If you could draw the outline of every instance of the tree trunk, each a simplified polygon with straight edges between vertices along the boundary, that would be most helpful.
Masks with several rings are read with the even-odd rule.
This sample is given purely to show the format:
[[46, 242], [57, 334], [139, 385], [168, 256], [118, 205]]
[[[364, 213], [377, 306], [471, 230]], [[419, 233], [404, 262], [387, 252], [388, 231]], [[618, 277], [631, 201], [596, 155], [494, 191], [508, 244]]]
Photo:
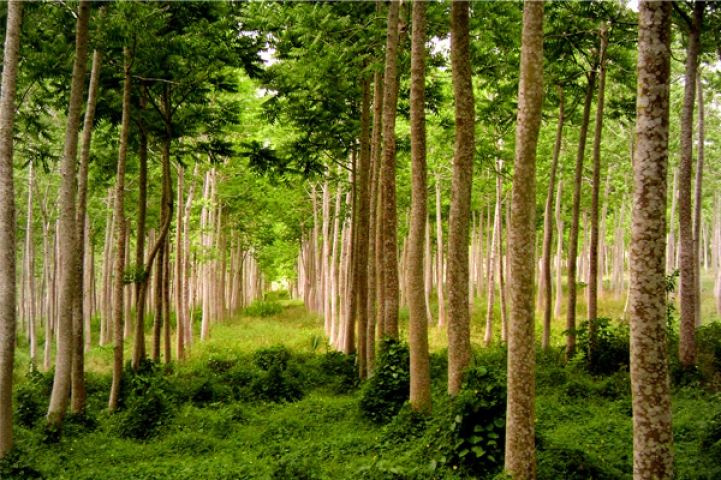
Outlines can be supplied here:
[[0, 271], [3, 275], [2, 288], [0, 292], [0, 459], [13, 448], [12, 402], [14, 357], [16, 330], [16, 305], [15, 206], [13, 178], [13, 138], [19, 51], [23, 8], [23, 2], [10, 0], [7, 6], [7, 22], [0, 102], [0, 252]]
[[[541, 279], [542, 289], [540, 297], [539, 308], [543, 308], [543, 321], [542, 348], [547, 350], [550, 346], [550, 336], [552, 309], [552, 287], [551, 254], [553, 232], [552, 217], [555, 182], [563, 135], [563, 129], [565, 120], [563, 88], [557, 86], [559, 97], [559, 116], [552, 161], [547, 195], [544, 212], [544, 219], [541, 270]], [[562, 232], [558, 235], [562, 240]], [[560, 283], [556, 285], [560, 291]], [[559, 181], [559, 192], [560, 190], [560, 179]]]
[[[138, 186], [138, 206], [136, 240], [135, 265], [135, 328], [132, 364], [133, 369], [137, 369], [140, 361], [146, 356], [145, 341], [145, 312], [147, 285], [148, 281], [145, 266], [145, 251], [147, 192], [147, 175], [148, 137], [141, 117], [138, 123], [139, 143], [139, 150], [138, 155], [139, 163]], [[145, 106], [145, 97], [141, 95], [140, 102], [141, 112]]]
[[424, 236], [428, 213], [425, 114], [425, 80], [426, 6], [424, 2], [413, 3], [411, 62], [411, 142], [412, 198], [410, 230], [408, 242], [407, 275], [407, 291], [409, 303], [410, 399], [411, 409], [416, 412], [430, 412], [431, 403], [429, 353], [428, 340], [428, 323], [426, 313], [424, 266]]
[[502, 263], [496, 259], [498, 250], [498, 242], [500, 238], [499, 232], [500, 224], [501, 192], [501, 176], [502, 160], [496, 160], [496, 167], [499, 171], [496, 174], [496, 199], [494, 213], [493, 229], [491, 233], [491, 241], [489, 251], [488, 263], [487, 294], [487, 307], [486, 328], [484, 340], [486, 347], [490, 347], [492, 340], [492, 332], [494, 315], [495, 295], [495, 290], [496, 286], [495, 279], [495, 273]]
[[561, 315], [561, 308], [563, 300], [562, 275], [563, 234], [564, 226], [560, 211], [562, 187], [562, 180], [559, 179], [556, 197], [555, 216], [555, 220], [557, 232], [556, 265], [556, 292], [554, 310], [554, 317], [558, 319]]
[[681, 121], [679, 188], [680, 275], [679, 289], [680, 293], [680, 314], [679, 359], [682, 366], [688, 368], [696, 363], [695, 329], [697, 321], [698, 303], [696, 274], [698, 261], [695, 256], [692, 207], [693, 117], [696, 89], [696, 79], [698, 67], [699, 45], [705, 7], [705, 2], [696, 1], [693, 7], [693, 18], [688, 25], [688, 43], [686, 56], [684, 100]]
[[124, 212], [124, 201], [125, 179], [126, 157], [129, 134], [132, 84], [131, 71], [132, 58], [130, 49], [125, 46], [124, 51], [125, 62], [121, 128], [119, 143], [114, 212], [117, 227], [114, 272], [113, 321], [114, 325], [113, 364], [113, 374], [111, 391], [108, 406], [109, 412], [114, 412], [117, 407], [120, 391], [123, 368], [124, 331], [123, 327], [124, 313], [124, 282], [126, 239], [126, 222]]
[[571, 226], [569, 237], [567, 277], [568, 299], [566, 318], [566, 358], [569, 359], [575, 351], [576, 339], [575, 331], [576, 327], [577, 281], [577, 264], [580, 206], [585, 149], [593, 92], [595, 87], [596, 73], [595, 68], [588, 74], [588, 82], [583, 113], [583, 118], [579, 135], [579, 140], [574, 181], [574, 189]]
[[536, 479], [535, 440], [535, 358], [534, 299], [535, 257], [528, 252], [535, 252], [536, 150], [541, 119], [543, 92], [543, 2], [527, 0], [524, 4], [520, 78], [518, 102], [518, 120], [516, 134], [516, 149], [512, 193], [512, 208], [509, 233], [509, 243], [511, 312], [508, 345], [508, 382], [505, 469], [516, 480]]
[[671, 403], [666, 334], [666, 308], [664, 242], [666, 229], [669, 96], [671, 25], [671, 2], [641, 1], [639, 7], [637, 123], [636, 129], [637, 145], [633, 168], [634, 176], [630, 258], [631, 367], [634, 437], [634, 454], [633, 471], [635, 480], [650, 479], [664, 480], [673, 478], [673, 440]]
[[437, 245], [436, 260], [436, 281], [438, 308], [438, 327], [442, 327], [446, 325], [444, 286], [444, 250], [443, 233], [441, 209], [441, 179], [440, 174], [436, 171], [435, 178], [436, 218], [436, 241]]
[[183, 219], [184, 210], [180, 208], [183, 204], [183, 193], [184, 169], [182, 165], [177, 165], [177, 203], [178, 205], [176, 223], [176, 237], [175, 270], [174, 274], [175, 286], [176, 336], [176, 347], [177, 357], [179, 361], [185, 360], [185, 306], [183, 302], [184, 295], [185, 281], [183, 274], [183, 262], [185, 258], [183, 247], [184, 243], [183, 239], [184, 227]]
[[589, 334], [589, 349], [592, 362], [596, 347], [598, 287], [599, 281], [599, 257], [598, 253], [599, 241], [599, 205], [601, 174], [601, 148], [606, 71], [606, 52], [608, 44], [608, 28], [604, 25], [601, 29], [601, 44], [599, 64], [599, 79], [596, 112], [593, 154], [592, 197], [591, 201], [589, 263], [588, 302]]
[[58, 431], [62, 428], [70, 396], [73, 347], [73, 303], [78, 291], [77, 278], [73, 275], [81, 258], [78, 254], [76, 216], [78, 130], [79, 130], [86, 67], [88, 56], [88, 29], [90, 13], [90, 2], [81, 0], [78, 7], [76, 34], [76, 47], [66, 128], [64, 153], [61, 165], [62, 173], [62, 181], [60, 189], [60, 218], [59, 241], [62, 250], [61, 261], [60, 292], [58, 318], [58, 342], [56, 354], [56, 366], [52, 393], [47, 418], [49, 428]]
[[669, 227], [669, 231], [667, 239], [666, 270], [669, 275], [675, 268], [676, 247], [675, 244], [675, 216], [677, 207], [678, 191], [677, 193], [678, 175], [678, 169], [674, 168], [673, 183], [671, 194], [672, 201], [671, 205]]
[[[702, 193], [704, 158], [704, 100], [703, 95], [701, 69], [699, 68], [696, 75], [698, 103], [698, 136], [697, 159], [695, 185], [694, 218], [693, 228], [694, 246], [695, 287], [696, 303], [697, 307], [695, 321], [696, 327], [700, 327], [702, 322], [701, 313], [701, 277], [700, 273], [701, 255], [701, 234], [702, 220], [701, 216], [702, 208]], [[704, 252], [704, 260], [706, 256]]]
[[30, 346], [30, 361], [32, 365], [36, 365], [37, 357], [36, 316], [35, 305], [36, 297], [35, 293], [34, 260], [35, 253], [33, 239], [33, 191], [34, 177], [33, 164], [31, 160], [28, 165], [28, 187], [27, 210], [25, 240], [24, 263], [24, 271], [25, 283], [20, 287], [26, 291], [26, 307], [28, 326], [28, 338]]
[[383, 301], [382, 322], [384, 335], [398, 340], [399, 281], [398, 273], [396, 194], [396, 151], [395, 130], [398, 90], [397, 64], [399, 37], [399, 18], [400, 2], [394, 0], [389, 3], [387, 29], [385, 81], [383, 108], [383, 133], [382, 158], [380, 178], [380, 187], [382, 191], [382, 204], [381, 202], [383, 233]]
[[471, 352], [470, 343], [470, 318], [468, 306], [468, 278], [469, 274], [468, 255], [468, 234], [470, 219], [470, 206], [475, 144], [475, 116], [470, 54], [469, 2], [456, 1], [451, 4], [451, 55], [455, 108], [455, 141], [448, 244], [448, 293], [449, 297], [448, 326], [448, 391], [452, 396], [460, 392], [465, 370], [470, 363]]

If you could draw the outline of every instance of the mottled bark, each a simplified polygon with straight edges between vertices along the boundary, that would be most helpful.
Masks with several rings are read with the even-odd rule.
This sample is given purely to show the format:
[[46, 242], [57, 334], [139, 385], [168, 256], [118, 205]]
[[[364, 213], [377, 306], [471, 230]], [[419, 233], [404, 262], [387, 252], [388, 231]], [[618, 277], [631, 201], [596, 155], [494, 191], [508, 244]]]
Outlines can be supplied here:
[[446, 325], [445, 299], [444, 283], [444, 246], [443, 235], [442, 216], [441, 211], [442, 207], [441, 202], [441, 178], [440, 173], [436, 172], [435, 177], [435, 192], [436, 206], [435, 210], [436, 224], [436, 281], [438, 312], [438, 327], [442, 327]]
[[671, 3], [667, 2], [651, 2], [641, 1], [639, 8], [637, 123], [636, 129], [637, 145], [633, 168], [634, 174], [634, 194], [631, 227], [630, 268], [631, 362], [634, 439], [634, 453], [633, 470], [635, 480], [664, 480], [673, 478], [673, 437], [666, 332], [665, 251], [668, 149]]
[[599, 257], [598, 253], [599, 243], [599, 205], [601, 174], [601, 145], [603, 125], [603, 115], [606, 72], [606, 52], [608, 44], [608, 28], [604, 25], [601, 29], [601, 43], [599, 63], [598, 86], [598, 92], [596, 108], [595, 127], [593, 150], [593, 166], [590, 223], [589, 266], [588, 299], [589, 339], [589, 350], [593, 361], [596, 347], [598, 287], [599, 281]]
[[508, 388], [505, 467], [507, 473], [517, 480], [536, 479], [535, 440], [535, 359], [534, 298], [535, 258], [527, 253], [535, 251], [536, 151], [541, 120], [543, 92], [543, 2], [526, 0], [524, 4], [520, 78], [518, 102], [518, 118], [512, 194], [512, 207], [509, 235], [510, 284], [511, 310], [508, 344]]
[[469, 266], [468, 252], [471, 192], [475, 146], [475, 121], [474, 99], [471, 72], [469, 10], [471, 5], [465, 1], [456, 1], [451, 4], [451, 57], [455, 110], [455, 140], [450, 212], [449, 217], [448, 256], [448, 392], [453, 396], [460, 391], [465, 371], [469, 364], [471, 356], [470, 335], [470, 318], [468, 306], [468, 288]]
[[[542, 348], [547, 349], [550, 345], [550, 335], [552, 311], [552, 286], [551, 255], [553, 231], [553, 218], [552, 214], [554, 207], [553, 199], [556, 187], [555, 182], [561, 148], [565, 118], [563, 89], [558, 85], [559, 103], [559, 114], [557, 130], [555, 140], [547, 195], [544, 212], [544, 219], [541, 267], [541, 284], [538, 288], [541, 292], [539, 305], [543, 310], [543, 321]], [[556, 287], [560, 289], [560, 283]]]
[[695, 255], [693, 229], [692, 190], [693, 164], [693, 118], [695, 102], [700, 37], [705, 7], [705, 2], [696, 1], [693, 7], [693, 18], [688, 21], [688, 42], [686, 54], [684, 99], [681, 120], [679, 188], [680, 279], [679, 278], [680, 307], [679, 360], [681, 365], [688, 368], [695, 364], [696, 356], [695, 330], [697, 313], [699, 306], [696, 291], [697, 260]]
[[429, 412], [431, 407], [430, 376], [428, 337], [428, 323], [426, 313], [424, 266], [424, 235], [428, 212], [425, 115], [425, 78], [426, 6], [424, 2], [413, 3], [411, 61], [411, 90], [410, 95], [411, 137], [412, 200], [407, 265], [407, 287], [409, 306], [410, 386], [410, 399], [411, 409], [416, 412]]
[[84, 332], [86, 314], [85, 310], [89, 309], [87, 293], [83, 275], [84, 271], [87, 199], [89, 163], [96, 102], [101, 66], [101, 53], [95, 49], [93, 56], [86, 110], [84, 120], [78, 174], [78, 187], [76, 221], [78, 245], [78, 255], [82, 260], [76, 263], [76, 269], [74, 273], [80, 294], [75, 296], [73, 308], [73, 335], [72, 386], [71, 412], [82, 415], [85, 411], [86, 395], [84, 371], [85, 334], [90, 335], [90, 331]]
[[395, 129], [398, 94], [398, 85], [397, 66], [399, 35], [398, 31], [400, 2], [394, 0], [389, 2], [388, 12], [385, 73], [384, 78], [386, 85], [384, 90], [383, 115], [382, 160], [381, 166], [380, 181], [382, 196], [381, 208], [383, 211], [382, 215], [383, 245], [382, 249], [383, 259], [383, 301], [382, 322], [384, 335], [398, 339], [399, 283], [398, 272], [396, 193], [396, 150]]
[[0, 459], [13, 447], [12, 403], [14, 354], [16, 331], [16, 278], [15, 233], [16, 229], [13, 175], [13, 138], [19, 51], [23, 8], [23, 1], [9, 1], [7, 7], [7, 27], [5, 40], [0, 102], [0, 273], [2, 277], [0, 292]]
[[583, 117], [579, 135], [579, 139], [574, 180], [574, 189], [571, 224], [567, 257], [567, 283], [568, 293], [566, 319], [566, 328], [568, 332], [566, 338], [566, 358], [568, 359], [575, 352], [576, 338], [575, 332], [576, 326], [577, 280], [577, 264], [580, 206], [585, 149], [593, 92], [595, 87], [596, 73], [595, 69], [588, 74], [588, 82], [583, 113]]
[[132, 84], [131, 71], [132, 58], [130, 50], [127, 46], [124, 50], [125, 61], [124, 70], [124, 83], [122, 105], [122, 114], [116, 180], [114, 214], [116, 218], [116, 246], [114, 266], [113, 322], [114, 326], [113, 359], [113, 374], [111, 390], [108, 406], [109, 412], [114, 412], [117, 407], [120, 391], [120, 384], [123, 371], [123, 365], [124, 331], [123, 327], [124, 313], [124, 282], [126, 239], [126, 223], [124, 213], [125, 172], [126, 166], [127, 147], [129, 135]]
[[70, 398], [73, 337], [73, 303], [78, 291], [77, 278], [72, 273], [77, 271], [77, 265], [81, 260], [78, 250], [76, 219], [77, 169], [78, 134], [80, 123], [86, 66], [88, 57], [88, 30], [91, 4], [87, 1], [79, 1], [76, 31], [76, 47], [66, 128], [64, 153], [61, 162], [62, 179], [59, 198], [60, 216], [58, 237], [62, 252], [60, 257], [62, 274], [60, 274], [58, 320], [58, 334], [55, 373], [51, 398], [47, 416], [48, 426], [52, 429], [58, 430], [62, 427]]
[[[703, 205], [702, 194], [704, 159], [705, 126], [704, 123], [704, 102], [701, 69], [699, 68], [696, 75], [698, 106], [697, 133], [698, 139], [696, 172], [695, 181], [695, 191], [693, 223], [694, 253], [694, 266], [696, 270], [694, 276], [695, 281], [694, 290], [696, 297], [696, 303], [697, 307], [696, 311], [695, 320], [696, 327], [700, 327], [702, 322], [701, 313], [701, 277], [700, 273], [701, 257], [701, 231], [702, 221], [701, 214]], [[704, 262], [707, 266], [707, 260], [706, 249], [704, 249]]]

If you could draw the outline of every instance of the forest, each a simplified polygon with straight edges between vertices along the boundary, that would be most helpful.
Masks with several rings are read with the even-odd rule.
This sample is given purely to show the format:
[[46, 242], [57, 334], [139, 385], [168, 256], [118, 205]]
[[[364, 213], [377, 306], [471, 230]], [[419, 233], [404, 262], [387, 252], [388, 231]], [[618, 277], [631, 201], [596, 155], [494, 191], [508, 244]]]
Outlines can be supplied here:
[[0, 4], [3, 68], [0, 89], [0, 479], [245, 480], [672, 480], [720, 480], [721, 467], [721, 4], [704, 0], [480, 1], [167, 1], [9, 0]]

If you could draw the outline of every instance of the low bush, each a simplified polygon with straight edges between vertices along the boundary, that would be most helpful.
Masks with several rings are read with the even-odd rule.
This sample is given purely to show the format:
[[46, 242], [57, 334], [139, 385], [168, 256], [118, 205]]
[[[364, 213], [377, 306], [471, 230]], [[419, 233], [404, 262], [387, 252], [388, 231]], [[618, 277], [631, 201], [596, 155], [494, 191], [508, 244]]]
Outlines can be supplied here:
[[577, 362], [581, 363], [589, 373], [599, 375], [607, 375], [621, 370], [627, 371], [630, 364], [630, 330], [628, 324], [619, 322], [615, 324], [608, 318], [597, 318], [595, 321], [596, 331], [594, 344], [590, 337], [589, 322], [585, 322], [576, 330], [577, 346]]
[[243, 310], [242, 315], [248, 317], [269, 317], [281, 314], [283, 311], [283, 307], [279, 303], [268, 301], [259, 300], [254, 302]]
[[464, 473], [477, 476], [496, 473], [502, 467], [504, 455], [506, 400], [506, 376], [502, 371], [490, 369], [484, 366], [475, 366], [467, 370], [461, 392], [453, 398], [445, 415], [441, 415], [439, 423], [432, 435], [431, 444], [438, 453], [440, 462], [452, 468], [458, 467]]
[[14, 389], [15, 399], [13, 403], [15, 407], [14, 418], [18, 425], [28, 428], [33, 428], [47, 413], [52, 386], [54, 373], [52, 372], [43, 373], [37, 370], [33, 364], [27, 374], [25, 380]]
[[629, 477], [613, 466], [604, 463], [592, 455], [585, 453], [582, 449], [568, 446], [557, 446], [550, 443], [541, 436], [537, 435], [536, 440], [537, 462], [537, 480], [624, 480]]
[[399, 411], [408, 398], [410, 390], [410, 355], [408, 346], [391, 338], [386, 338], [381, 341], [379, 357], [373, 374], [365, 385], [360, 402], [360, 408], [363, 416], [378, 424], [388, 423]]

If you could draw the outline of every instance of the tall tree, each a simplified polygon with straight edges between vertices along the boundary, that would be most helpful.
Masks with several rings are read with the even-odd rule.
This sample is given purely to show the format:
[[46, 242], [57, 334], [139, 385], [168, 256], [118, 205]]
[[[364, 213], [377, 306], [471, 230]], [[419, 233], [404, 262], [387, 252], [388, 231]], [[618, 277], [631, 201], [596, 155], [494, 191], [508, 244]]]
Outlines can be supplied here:
[[635, 480], [650, 479], [664, 480], [673, 478], [673, 438], [666, 334], [665, 249], [668, 150], [671, 4], [667, 2], [641, 1], [639, 6], [637, 122], [636, 129], [636, 149], [633, 168], [634, 176], [634, 196], [632, 214], [630, 256], [631, 366], [634, 436], [634, 452], [633, 471]]
[[697, 283], [696, 277], [698, 260], [695, 255], [693, 232], [692, 192], [693, 148], [693, 119], [696, 90], [696, 80], [700, 47], [700, 39], [706, 2], [697, 0], [693, 5], [693, 11], [691, 19], [678, 5], [673, 5], [682, 15], [688, 30], [688, 39], [684, 79], [685, 83], [681, 121], [681, 140], [679, 176], [679, 191], [678, 204], [679, 208], [680, 264], [680, 322], [679, 359], [682, 366], [689, 367], [695, 364], [696, 357], [695, 333], [697, 312], [699, 308], [696, 291]]
[[470, 314], [468, 306], [469, 288], [468, 282], [469, 274], [468, 241], [469, 233], [471, 193], [475, 144], [475, 114], [473, 88], [471, 74], [469, 10], [471, 4], [466, 1], [456, 1], [451, 4], [451, 56], [455, 109], [455, 141], [450, 213], [449, 218], [448, 253], [448, 392], [455, 395], [460, 391], [465, 370], [469, 364], [471, 356], [470, 339]]
[[426, 6], [424, 2], [413, 3], [411, 62], [411, 97], [410, 101], [411, 129], [412, 197], [411, 218], [408, 245], [407, 271], [408, 275], [408, 303], [410, 316], [409, 335], [411, 371], [410, 376], [410, 398], [411, 408], [417, 412], [429, 412], [431, 404], [429, 352], [428, 347], [428, 320], [426, 314], [424, 263], [424, 242], [428, 213], [425, 114], [425, 98]]
[[16, 304], [15, 205], [13, 175], [13, 138], [19, 53], [23, 7], [23, 1], [9, 1], [7, 8], [7, 27], [5, 40], [0, 102], [0, 271], [3, 286], [0, 290], [0, 459], [13, 448], [12, 406], [13, 373], [16, 331]]
[[73, 335], [73, 303], [78, 290], [77, 279], [72, 273], [77, 271], [76, 263], [82, 261], [78, 253], [76, 220], [77, 164], [78, 136], [88, 52], [88, 31], [90, 15], [90, 1], [80, 0], [78, 7], [76, 34], [76, 49], [72, 75], [70, 96], [65, 135], [65, 147], [61, 165], [62, 179], [59, 198], [60, 214], [59, 229], [56, 235], [61, 249], [60, 262], [60, 270], [64, 273], [60, 276], [58, 310], [58, 334], [54, 380], [51, 398], [47, 416], [48, 428], [55, 430], [62, 428], [70, 396]]
[[399, 19], [400, 1], [393, 0], [389, 3], [388, 12], [385, 73], [384, 78], [385, 84], [383, 106], [382, 158], [380, 175], [381, 203], [383, 227], [382, 238], [382, 277], [384, 282], [383, 297], [379, 303], [382, 309], [382, 322], [384, 335], [397, 339], [398, 335], [399, 288], [398, 269], [396, 193], [396, 145], [395, 130], [398, 99], [398, 79], [397, 68], [399, 37]]
[[132, 87], [131, 67], [132, 63], [131, 49], [127, 47], [124, 50], [125, 61], [121, 127], [118, 157], [115, 196], [114, 215], [116, 219], [116, 246], [114, 268], [113, 307], [113, 378], [108, 408], [112, 413], [117, 407], [120, 391], [120, 384], [123, 371], [123, 359], [124, 337], [123, 321], [124, 315], [124, 283], [126, 240], [126, 223], [124, 209], [125, 176], [127, 149], [130, 124], [130, 106]]
[[524, 4], [520, 78], [518, 100], [518, 116], [509, 238], [510, 284], [511, 309], [508, 340], [508, 390], [505, 469], [514, 479], [529, 480], [536, 478], [535, 443], [535, 358], [534, 297], [535, 257], [528, 252], [535, 252], [536, 151], [541, 120], [543, 93], [543, 15], [544, 3], [540, 1], [526, 0]]

